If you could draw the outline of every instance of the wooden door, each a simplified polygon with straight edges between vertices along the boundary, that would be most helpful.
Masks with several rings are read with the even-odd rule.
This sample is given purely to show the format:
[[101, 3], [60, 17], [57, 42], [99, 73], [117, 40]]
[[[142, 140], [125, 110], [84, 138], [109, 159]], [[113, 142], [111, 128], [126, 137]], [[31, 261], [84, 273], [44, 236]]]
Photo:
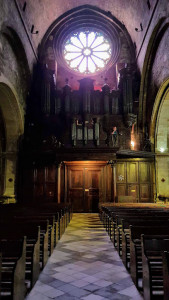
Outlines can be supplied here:
[[73, 207], [73, 210], [76, 211], [80, 212], [85, 211], [84, 192], [84, 172], [83, 168], [79, 167], [73, 167], [73, 166], [69, 168], [68, 177], [68, 202], [72, 203]]
[[127, 162], [127, 190], [128, 196], [133, 196], [135, 202], [138, 202], [139, 200], [139, 188], [138, 181], [139, 183], [138, 174], [138, 162]]
[[145, 162], [141, 162], [139, 165], [140, 183], [140, 202], [150, 202], [151, 200], [151, 170], [150, 172], [151, 165]]
[[152, 202], [153, 200], [152, 192], [153, 190], [153, 166], [152, 162], [146, 161], [142, 161], [137, 159], [137, 161], [118, 162], [116, 168], [116, 176], [117, 192], [117, 196], [119, 197], [124, 196], [132, 196], [136, 202], [144, 203], [145, 202]]
[[99, 198], [100, 184], [101, 171], [106, 162], [65, 162], [68, 168], [67, 177], [67, 199], [69, 203], [72, 203], [74, 212], [96, 212], [98, 209]]
[[99, 169], [85, 168], [85, 200], [87, 211], [93, 212], [97, 212], [98, 211], [99, 197], [100, 179], [100, 174], [101, 170]]
[[139, 185], [137, 184], [128, 184], [128, 196], [132, 196], [133, 197], [135, 202], [138, 202], [139, 200]]

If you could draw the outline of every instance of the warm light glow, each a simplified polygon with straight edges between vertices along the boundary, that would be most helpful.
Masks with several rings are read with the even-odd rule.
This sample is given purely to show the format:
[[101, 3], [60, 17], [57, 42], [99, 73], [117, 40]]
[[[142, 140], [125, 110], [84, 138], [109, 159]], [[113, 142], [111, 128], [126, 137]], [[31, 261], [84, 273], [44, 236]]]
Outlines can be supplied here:
[[134, 151], [134, 145], [135, 145], [134, 141], [131, 141], [131, 147]]
[[160, 150], [161, 154], [162, 153], [165, 151], [164, 147], [161, 147]]
[[94, 73], [104, 68], [109, 61], [111, 57], [111, 47], [109, 41], [104, 37], [102, 33], [91, 31], [93, 32], [87, 31], [75, 33], [66, 41], [64, 48], [64, 57], [66, 61], [70, 68], [81, 73], [86, 74]]

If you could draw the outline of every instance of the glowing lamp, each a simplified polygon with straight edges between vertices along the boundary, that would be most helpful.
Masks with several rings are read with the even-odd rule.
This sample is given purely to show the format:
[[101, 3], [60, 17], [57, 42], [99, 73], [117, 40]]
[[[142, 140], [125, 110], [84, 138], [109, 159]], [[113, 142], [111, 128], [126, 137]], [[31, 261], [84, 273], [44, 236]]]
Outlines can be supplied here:
[[135, 145], [134, 141], [131, 140], [131, 148], [134, 149], [134, 145]]

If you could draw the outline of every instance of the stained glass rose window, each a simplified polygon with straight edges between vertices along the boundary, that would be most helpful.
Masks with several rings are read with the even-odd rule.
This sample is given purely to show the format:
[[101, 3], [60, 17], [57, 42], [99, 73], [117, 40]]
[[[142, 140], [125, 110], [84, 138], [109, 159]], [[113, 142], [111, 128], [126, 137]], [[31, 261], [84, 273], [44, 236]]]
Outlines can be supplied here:
[[111, 56], [111, 45], [107, 38], [103, 34], [99, 32], [91, 31], [81, 31], [71, 35], [66, 41], [64, 45], [64, 49], [63, 51], [65, 60], [69, 67], [75, 71], [79, 72], [83, 74], [90, 74], [95, 73], [105, 68], [105, 67], [110, 60]]

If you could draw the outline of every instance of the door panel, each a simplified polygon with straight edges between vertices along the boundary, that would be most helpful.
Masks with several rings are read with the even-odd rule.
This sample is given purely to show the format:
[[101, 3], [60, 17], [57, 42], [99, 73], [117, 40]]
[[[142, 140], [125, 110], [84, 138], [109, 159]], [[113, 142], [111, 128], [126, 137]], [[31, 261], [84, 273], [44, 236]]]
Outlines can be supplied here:
[[46, 184], [45, 189], [46, 199], [50, 201], [51, 199], [51, 202], [54, 198], [55, 192], [55, 183], [51, 183], [53, 182], [49, 183], [50, 182], [47, 183]]
[[140, 201], [143, 202], [150, 202], [150, 198], [151, 192], [150, 193], [151, 189], [150, 184], [141, 184], [140, 187]]
[[150, 165], [149, 163], [141, 162], [140, 161], [139, 166], [140, 182], [142, 183], [151, 181], [150, 180]]
[[42, 184], [35, 184], [34, 187], [34, 199], [36, 199], [37, 203], [39, 201], [43, 201], [44, 193], [44, 185]]
[[83, 188], [83, 168], [82, 170], [72, 169], [70, 171], [70, 186], [71, 190], [73, 188]]
[[85, 203], [89, 204], [88, 205], [88, 211], [96, 212], [98, 209], [99, 197], [100, 177], [100, 173], [101, 171], [96, 169], [96, 170], [89, 169], [85, 168]]
[[139, 199], [139, 185], [133, 184], [129, 184], [128, 187], [128, 196], [133, 196], [136, 201], [140, 200]]
[[76, 212], [77, 211], [79, 212], [84, 210], [84, 172], [82, 168], [76, 169], [72, 168], [70, 169], [69, 170], [69, 176], [68, 180], [69, 184], [69, 199], [73, 206], [73, 210]]
[[46, 170], [46, 182], [55, 182], [56, 174], [56, 167], [54, 164], [53, 166], [47, 167]]
[[116, 182], [119, 183], [126, 182], [126, 164], [124, 163], [118, 163], [116, 169]]
[[106, 165], [106, 161], [99, 164], [99, 162], [67, 162], [68, 169], [68, 173], [67, 178], [68, 182], [67, 187], [68, 185], [68, 201], [73, 204], [73, 208], [75, 212], [96, 212], [98, 209], [99, 198], [100, 184], [101, 172], [102, 168]]
[[126, 184], [118, 184], [117, 187], [117, 196], [125, 196], [126, 194]]
[[83, 189], [80, 189], [76, 188], [78, 189], [73, 188], [75, 189], [70, 189], [69, 192], [69, 200], [70, 202], [73, 206], [73, 211], [76, 212], [81, 212], [85, 211], [84, 198], [84, 193]]
[[130, 183], [137, 183], [138, 181], [138, 164], [137, 162], [133, 163], [132, 162], [128, 162], [127, 165], [127, 182]]

